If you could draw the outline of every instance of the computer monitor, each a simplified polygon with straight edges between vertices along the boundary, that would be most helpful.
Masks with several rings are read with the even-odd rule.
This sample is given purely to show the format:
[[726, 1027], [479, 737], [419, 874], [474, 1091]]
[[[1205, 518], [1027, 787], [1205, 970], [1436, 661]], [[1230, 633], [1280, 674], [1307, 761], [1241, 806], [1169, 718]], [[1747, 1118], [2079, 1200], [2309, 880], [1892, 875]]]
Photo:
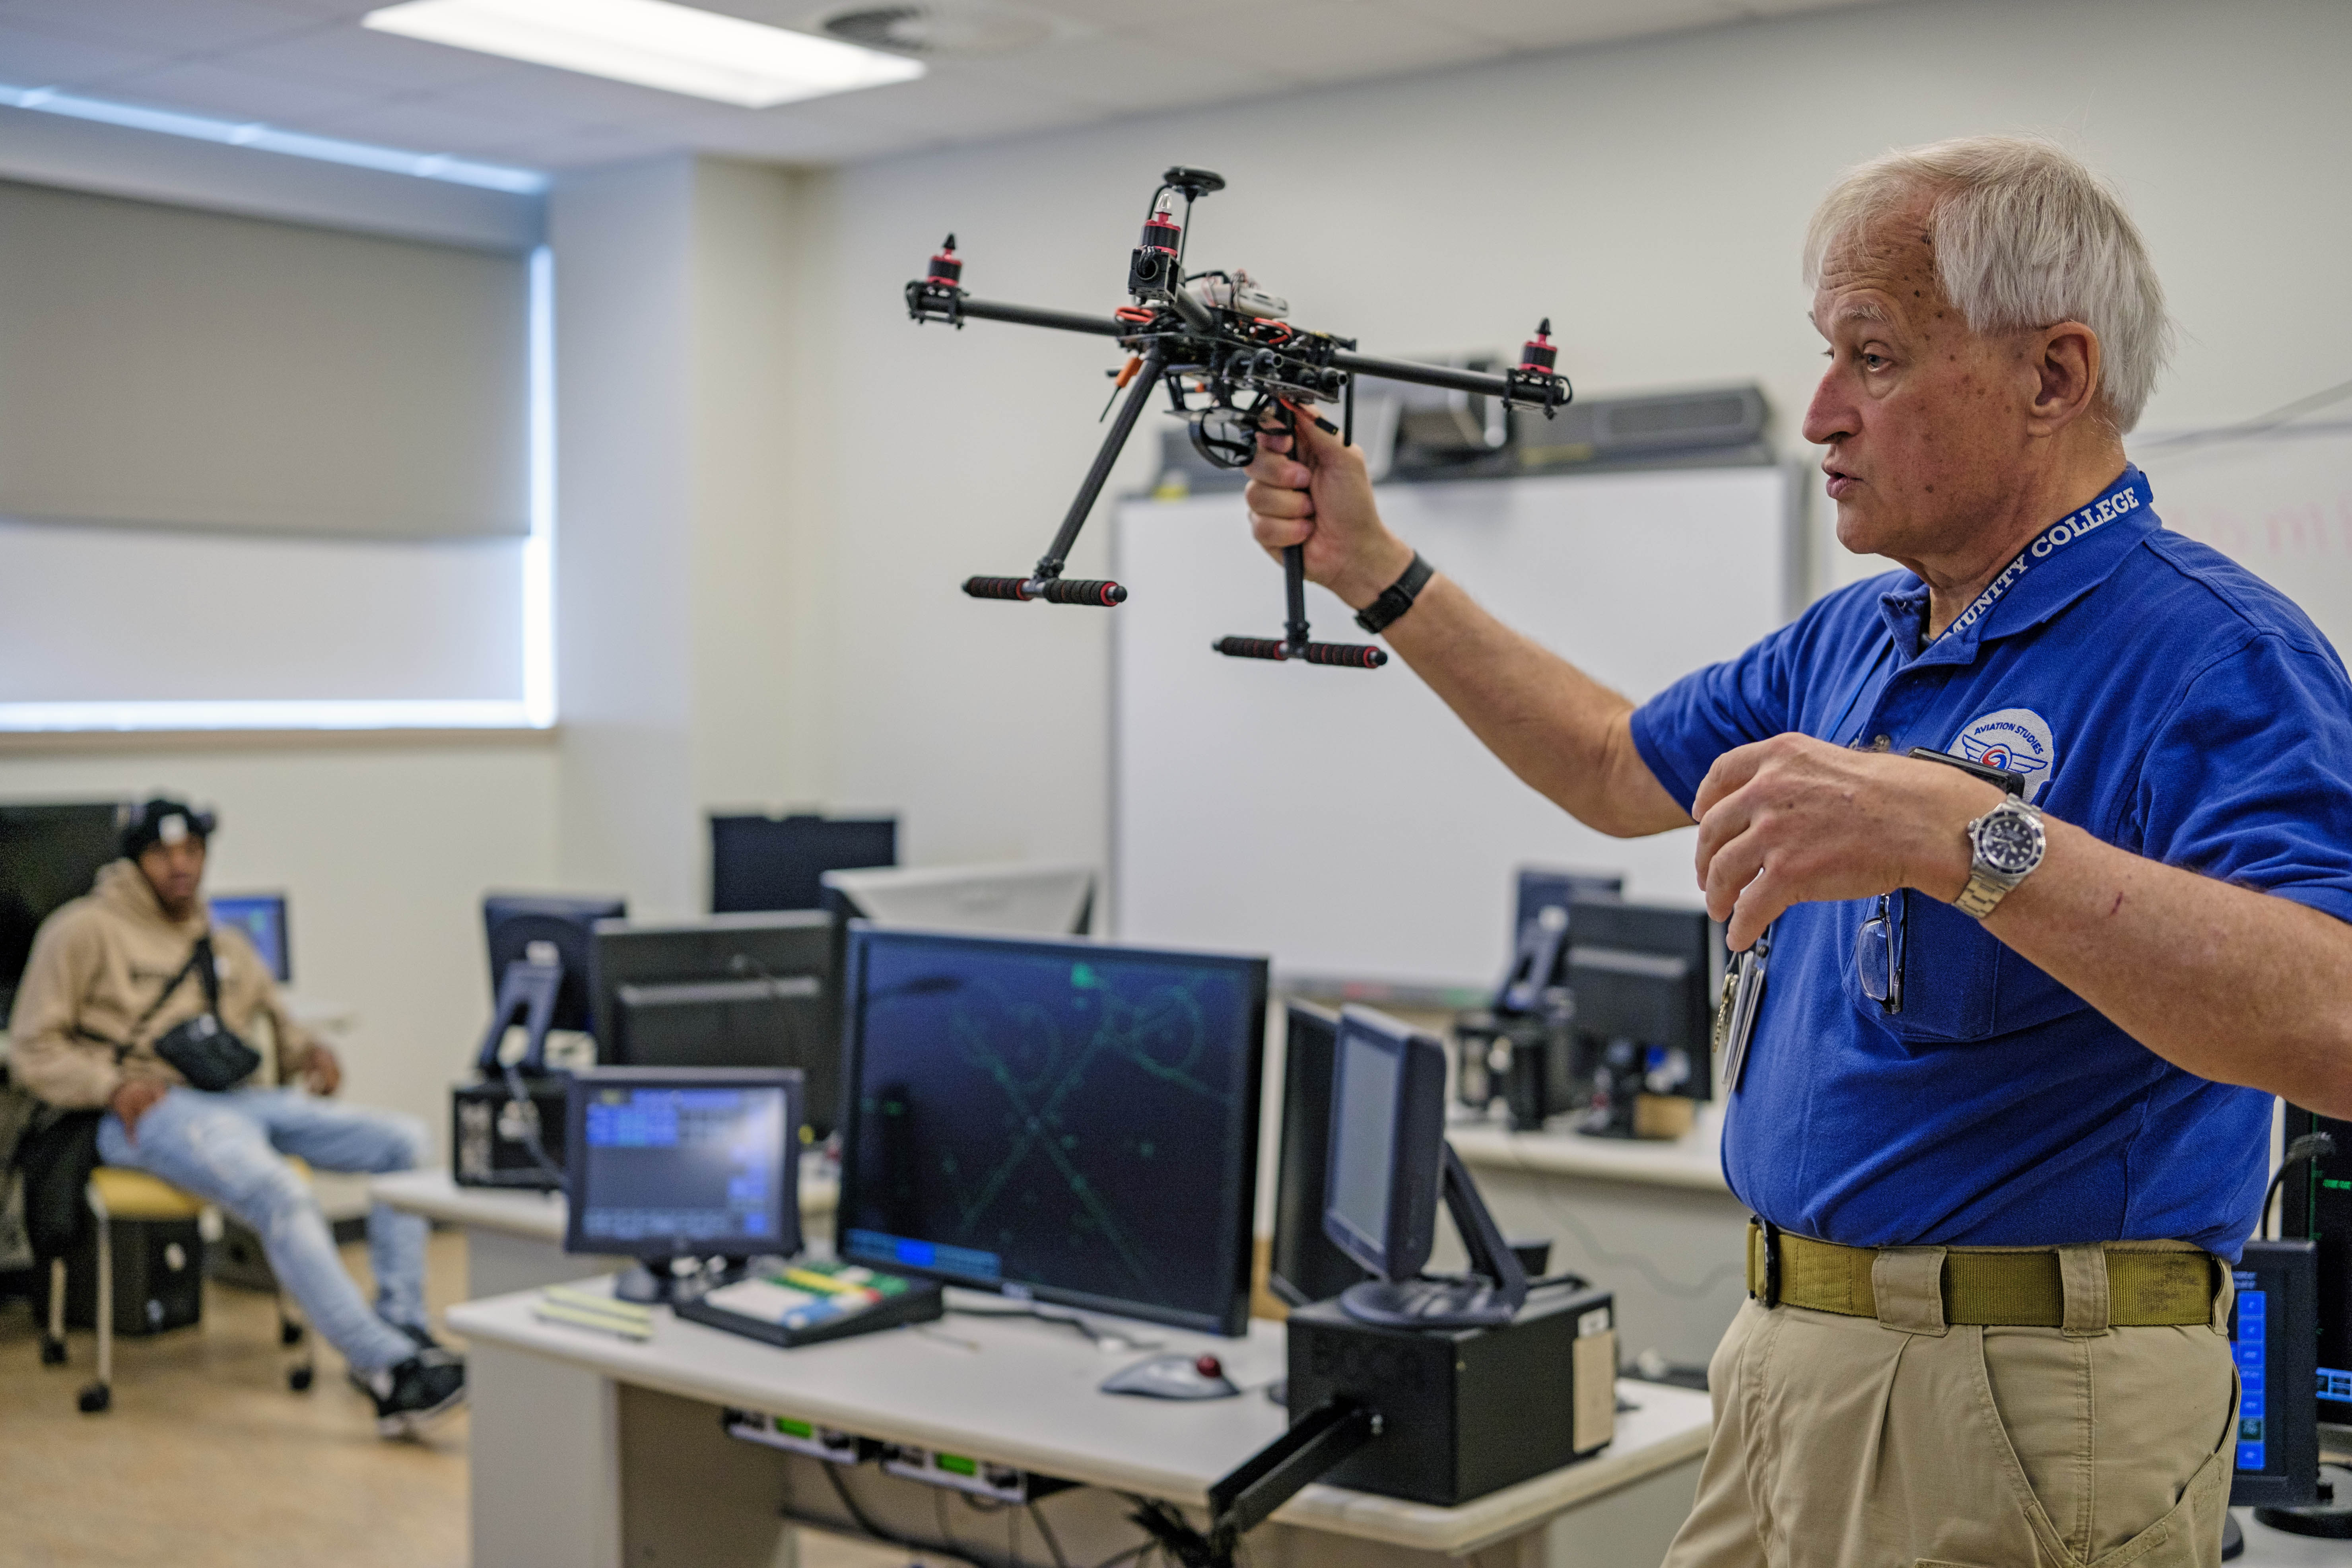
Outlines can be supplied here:
[[2268, 1510], [2310, 1504], [2317, 1495], [2319, 1459], [2315, 1389], [2315, 1352], [2319, 1342], [2316, 1251], [2311, 1239], [2249, 1240], [2234, 1273], [2236, 1294], [2229, 1330], [2240, 1387], [2238, 1434], [2230, 1501], [2233, 1506], [2258, 1506], [2263, 1521], [2293, 1530], [2294, 1522], [2276, 1521]]
[[1323, 1229], [1332, 1087], [1339, 1018], [1325, 1010], [1297, 1002], [1287, 1004], [1283, 1099], [1267, 1289], [1291, 1307], [1329, 1300], [1369, 1277], [1365, 1268], [1331, 1241]]
[[1523, 866], [1517, 871], [1513, 958], [1492, 1004], [1492, 1011], [1507, 1016], [1536, 1014], [1566, 987], [1565, 953], [1571, 936], [1569, 919], [1578, 900], [1612, 900], [1622, 895], [1622, 876]]
[[856, 819], [802, 815], [775, 818], [763, 816], [713, 816], [709, 818], [711, 836], [711, 910], [717, 913], [822, 908], [821, 875], [829, 870], [895, 866], [897, 862], [897, 823], [894, 817]]
[[2315, 1396], [2317, 1419], [2333, 1424], [2352, 1426], [2352, 1121], [2330, 1118], [2290, 1103], [2284, 1107], [2284, 1140], [2289, 1144], [2315, 1132], [2331, 1136], [2334, 1151], [2313, 1155], [2282, 1181], [2280, 1235], [2314, 1242], [2316, 1252], [2317, 1366]]
[[[1349, 1288], [1339, 1296], [1343, 1310], [1361, 1321], [1404, 1328], [1453, 1328], [1507, 1323], [1527, 1299], [1528, 1278], [1444, 1137], [1445, 1056], [1438, 1040], [1368, 1008], [1350, 1005], [1339, 1016], [1331, 1099], [1323, 1227], [1331, 1243], [1376, 1278]], [[1435, 1209], [1443, 1197], [1470, 1260], [1470, 1274], [1457, 1280], [1420, 1278], [1433, 1246]]]
[[802, 1079], [793, 1068], [597, 1068], [572, 1075], [566, 1098], [566, 1252], [629, 1257], [653, 1262], [693, 1258], [792, 1256], [802, 1249], [798, 1189]]
[[1573, 1026], [1599, 1062], [1583, 1064], [1586, 1071], [1607, 1064], [1612, 1047], [1623, 1060], [1614, 1066], [1622, 1089], [1701, 1100], [1712, 1099], [1712, 1017], [1717, 997], [1721, 941], [1705, 909], [1580, 898], [1571, 904], [1568, 976], [1574, 1001]]
[[899, 868], [826, 871], [821, 879], [826, 908], [845, 918], [862, 918], [879, 925], [992, 934], [1052, 936], [1087, 934], [1091, 923], [1095, 874], [1091, 866], [1001, 864], [936, 868]]
[[835, 921], [819, 910], [712, 916], [703, 921], [668, 924], [599, 921], [593, 933], [593, 1027], [600, 1063], [628, 1068], [795, 1068], [804, 1075], [803, 1114], [817, 1137], [830, 1133], [837, 1115], [840, 1040]]
[[495, 1074], [506, 1029], [520, 1022], [529, 1034], [524, 1060], [533, 1072], [542, 1067], [547, 1033], [555, 1029], [587, 1033], [593, 1029], [593, 977], [594, 926], [599, 921], [625, 918], [626, 901], [619, 897], [492, 894], [484, 896], [483, 907], [494, 1015], [477, 1055], [477, 1066], [487, 1074]]
[[1328, 1239], [1368, 1273], [1388, 1280], [1409, 1280], [1420, 1273], [1433, 1247], [1444, 1142], [1444, 1051], [1438, 1041], [1365, 1008], [1345, 1009], [1337, 1036], [1330, 1105], [1324, 1230]]
[[270, 972], [280, 984], [290, 983], [290, 945], [288, 930], [286, 896], [282, 893], [215, 895], [208, 898], [208, 911], [214, 927], [236, 927], [249, 940]]
[[1009, 1294], [1237, 1336], [1246, 1331], [1267, 973], [1265, 959], [1093, 943], [885, 930], [851, 927], [845, 984], [842, 1186], [835, 1230], [842, 1258]]
[[60, 905], [90, 891], [98, 870], [119, 856], [118, 807], [112, 803], [0, 805], [0, 1028], [5, 1028], [35, 935], [41, 922]]

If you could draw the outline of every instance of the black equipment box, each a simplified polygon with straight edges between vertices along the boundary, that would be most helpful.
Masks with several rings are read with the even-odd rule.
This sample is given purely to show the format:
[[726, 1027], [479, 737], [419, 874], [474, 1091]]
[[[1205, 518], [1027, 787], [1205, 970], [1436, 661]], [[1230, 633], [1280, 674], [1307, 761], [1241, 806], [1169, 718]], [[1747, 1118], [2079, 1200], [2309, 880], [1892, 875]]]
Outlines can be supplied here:
[[1534, 1289], [1514, 1321], [1504, 1327], [1450, 1331], [1403, 1331], [1358, 1323], [1333, 1300], [1294, 1310], [1288, 1317], [1287, 1406], [1294, 1414], [1311, 1412], [1333, 1398], [1355, 1402], [1379, 1417], [1380, 1434], [1319, 1479], [1330, 1484], [1442, 1507], [1459, 1505], [1593, 1453], [1613, 1438], [1617, 1360], [1612, 1293], [1563, 1284]]
[[[112, 1279], [113, 1333], [124, 1337], [146, 1336], [196, 1324], [201, 1319], [205, 1248], [197, 1219], [135, 1219], [117, 1217], [110, 1226]], [[68, 1255], [65, 1322], [71, 1328], [96, 1327], [97, 1267], [94, 1223], [86, 1239]]]
[[[522, 1080], [527, 1099], [517, 1103], [505, 1082], [496, 1079], [452, 1088], [452, 1123], [453, 1178], [458, 1185], [553, 1191], [561, 1188], [565, 1157], [567, 1078], [553, 1075], [527, 1077]], [[535, 1133], [554, 1172], [548, 1171], [533, 1157], [525, 1131]]]

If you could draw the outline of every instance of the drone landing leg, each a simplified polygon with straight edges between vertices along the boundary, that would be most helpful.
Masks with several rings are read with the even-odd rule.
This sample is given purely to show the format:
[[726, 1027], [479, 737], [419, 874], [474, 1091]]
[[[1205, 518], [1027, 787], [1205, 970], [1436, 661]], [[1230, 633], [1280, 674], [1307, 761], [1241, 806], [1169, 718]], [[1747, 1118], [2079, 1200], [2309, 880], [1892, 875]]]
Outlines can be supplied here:
[[1043, 597], [1050, 602], [1113, 605], [1125, 601], [1126, 590], [1116, 583], [1095, 580], [1066, 580], [1060, 577], [1068, 555], [1163, 370], [1165, 361], [1156, 342], [1147, 353], [1128, 394], [1055, 539], [1029, 578], [971, 577], [963, 585], [965, 594], [976, 597], [1024, 600]]

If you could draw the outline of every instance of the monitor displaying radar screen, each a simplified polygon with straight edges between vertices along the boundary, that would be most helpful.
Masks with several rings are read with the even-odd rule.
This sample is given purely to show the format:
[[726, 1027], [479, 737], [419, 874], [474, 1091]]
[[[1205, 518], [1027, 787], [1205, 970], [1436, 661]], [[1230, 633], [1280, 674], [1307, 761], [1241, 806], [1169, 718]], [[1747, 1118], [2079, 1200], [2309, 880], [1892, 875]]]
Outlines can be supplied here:
[[841, 1258], [956, 1283], [1236, 1336], [1246, 1328], [1267, 969], [1265, 959], [1100, 944], [885, 930], [856, 925], [850, 934], [845, 985], [842, 1189], [836, 1232]]

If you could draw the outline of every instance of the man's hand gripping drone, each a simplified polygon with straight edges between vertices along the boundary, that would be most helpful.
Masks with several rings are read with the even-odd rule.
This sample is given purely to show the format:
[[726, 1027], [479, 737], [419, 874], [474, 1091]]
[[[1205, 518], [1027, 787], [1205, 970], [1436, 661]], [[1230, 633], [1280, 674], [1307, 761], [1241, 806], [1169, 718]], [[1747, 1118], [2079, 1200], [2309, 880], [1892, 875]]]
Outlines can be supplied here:
[[[951, 234], [924, 277], [906, 285], [911, 318], [961, 326], [968, 317], [1112, 337], [1130, 353], [1116, 381], [1126, 398], [1048, 550], [1027, 577], [971, 577], [962, 586], [974, 597], [1115, 606], [1128, 596], [1116, 582], [1063, 578], [1066, 558], [1156, 384], [1166, 384], [1173, 411], [1188, 419], [1192, 444], [1207, 462], [1237, 469], [1252, 461], [1261, 429], [1295, 435], [1299, 417], [1351, 440], [1354, 379], [1365, 375], [1500, 398], [1506, 407], [1540, 408], [1549, 418], [1573, 395], [1568, 380], [1557, 373], [1548, 320], [1524, 346], [1517, 367], [1499, 374], [1375, 358], [1357, 353], [1355, 341], [1295, 328], [1283, 320], [1288, 306], [1255, 287], [1245, 271], [1183, 271], [1185, 233], [1193, 201], [1224, 186], [1218, 174], [1179, 166], [1166, 171], [1130, 258], [1127, 286], [1134, 302], [1104, 318], [974, 300], [961, 286], [961, 263]], [[1310, 641], [1305, 606], [1303, 546], [1284, 551], [1287, 616], [1283, 638], [1225, 637], [1213, 646], [1227, 656], [1371, 668], [1387, 662], [1378, 647]], [[1342, 406], [1342, 426], [1333, 426], [1313, 405], [1335, 401]]]

